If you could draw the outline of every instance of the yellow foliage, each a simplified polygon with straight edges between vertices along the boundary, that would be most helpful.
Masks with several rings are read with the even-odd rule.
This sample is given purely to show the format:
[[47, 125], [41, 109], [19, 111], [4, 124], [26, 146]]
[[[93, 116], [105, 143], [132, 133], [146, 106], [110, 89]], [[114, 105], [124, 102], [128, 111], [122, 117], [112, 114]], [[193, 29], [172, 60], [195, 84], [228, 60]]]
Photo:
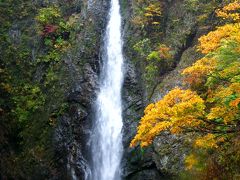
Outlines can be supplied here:
[[240, 83], [236, 83], [238, 82], [234, 83], [230, 84], [231, 85], [226, 87], [224, 86], [219, 86], [216, 90], [215, 95], [217, 98], [221, 98], [222, 99], [228, 96], [235, 94], [240, 94]]
[[219, 8], [216, 12], [218, 17], [220, 17], [224, 19], [230, 19], [235, 21], [239, 21], [240, 19], [240, 14], [237, 12], [232, 12], [230, 11], [235, 11], [240, 9], [240, 3], [239, 1], [235, 1], [235, 2], [229, 4], [222, 8], [221, 11]]
[[160, 18], [162, 15], [162, 8], [161, 3], [157, 1], [155, 2], [148, 1], [144, 0], [136, 0], [132, 3], [136, 3], [135, 5], [136, 7], [134, 8], [135, 12], [131, 21], [134, 25], [138, 26], [143, 27], [146, 25], [149, 26], [154, 25], [159, 25], [160, 23]]
[[[195, 150], [203, 150], [212, 149], [219, 152], [225, 145], [231, 141], [234, 137], [239, 136], [240, 98], [240, 30], [239, 13], [236, 17], [237, 12], [240, 8], [239, 0], [226, 6], [221, 10], [217, 10], [217, 16], [231, 20], [231, 23], [226, 24], [207, 34], [199, 38], [199, 44], [198, 48], [205, 56], [189, 67], [185, 69], [182, 73], [185, 77], [185, 81], [190, 84], [190, 89], [185, 90], [178, 88], [172, 90], [159, 101], [146, 107], [144, 116], [141, 119], [137, 133], [131, 143], [131, 147], [135, 146], [139, 143], [143, 147], [151, 144], [155, 136], [159, 135], [163, 131], [169, 131], [173, 134], [195, 132], [196, 138], [194, 145]], [[190, 169], [198, 163], [197, 157], [193, 154], [185, 158], [186, 168]], [[169, 50], [167, 47], [162, 47], [159, 51], [163, 57], [168, 56]], [[226, 138], [228, 141], [224, 142]], [[197, 92], [193, 91], [194, 88]]]
[[158, 21], [159, 19], [160, 16], [161, 18], [162, 12], [161, 4], [158, 2], [154, 3], [152, 3], [144, 9], [145, 11], [144, 15], [146, 19], [146, 22], [153, 25], [158, 25], [161, 23]]
[[210, 134], [210, 133], [202, 137], [198, 137], [200, 138], [196, 139], [195, 144], [196, 147], [205, 148], [216, 148], [218, 147], [216, 139], [216, 136], [214, 134]]
[[198, 162], [197, 157], [195, 155], [191, 154], [189, 155], [185, 158], [185, 162], [186, 170], [189, 170], [193, 168], [193, 166], [195, 166]]
[[230, 86], [230, 88], [234, 94], [235, 93], [240, 94], [240, 82], [234, 82], [236, 83], [232, 83]]
[[[238, 106], [240, 99], [239, 101], [240, 93], [240, 83], [232, 83], [228, 86], [220, 86], [216, 88], [214, 92], [213, 99], [215, 99], [215, 106], [213, 106], [210, 110], [209, 115], [208, 113], [207, 117], [209, 120], [222, 119], [225, 124], [231, 124], [238, 118], [239, 114], [239, 110]], [[229, 107], [226, 103], [227, 99], [229, 99]], [[232, 100], [231, 98], [232, 96]]]
[[153, 25], [159, 25], [161, 23], [159, 22], [152, 22]]
[[161, 11], [161, 7], [159, 3], [153, 3], [155, 4], [150, 4], [146, 9], [145, 7], [145, 11], [146, 11], [144, 15], [148, 17], [149, 16], [153, 17], [154, 16], [161, 16], [162, 12]]
[[231, 37], [232, 38], [233, 36], [238, 37], [239, 37], [240, 29], [240, 24], [238, 23], [234, 23], [236, 24], [227, 24], [223, 26], [217, 28], [216, 30], [209, 33], [199, 38], [199, 43], [198, 50], [202, 52], [203, 54], [207, 54], [214, 51], [215, 50], [219, 47], [220, 47], [222, 39], [226, 40]]
[[239, 0], [234, 1], [236, 2], [230, 3], [224, 7], [223, 6], [223, 11], [232, 11], [240, 9], [240, 4]]
[[221, 41], [224, 39], [225, 40], [229, 39], [231, 36], [231, 38], [236, 40], [240, 40], [239, 36], [240, 34], [240, 23], [239, 25], [240, 18], [240, 14], [236, 12], [237, 13], [231, 13], [231, 11], [233, 11], [240, 10], [240, 5], [239, 1], [235, 1], [234, 3], [231, 3], [221, 9], [216, 10], [217, 16], [221, 17], [225, 19], [231, 19], [235, 21], [235, 23], [229, 24], [224, 25], [219, 27], [214, 31], [210, 32], [206, 35], [203, 36], [199, 38], [199, 44], [200, 42], [198, 49], [200, 51], [204, 54], [207, 54], [216, 50], [221, 45]]
[[203, 117], [205, 108], [204, 101], [194, 92], [190, 90], [183, 90], [179, 88], [175, 88], [166, 95], [163, 99], [158, 102], [154, 104], [150, 104], [145, 110], [145, 114], [142, 118], [138, 127], [138, 131], [136, 136], [132, 141], [130, 147], [136, 146], [139, 141], [142, 147], [147, 146], [152, 143], [153, 138], [157, 135], [162, 131], [169, 129], [173, 133], [177, 133], [181, 132], [182, 128], [188, 128], [198, 126], [201, 122], [199, 118]]
[[232, 63], [227, 67], [223, 69], [223, 70], [219, 72], [220, 77], [224, 79], [226, 79], [234, 77], [236, 75], [240, 74], [240, 67], [239, 69], [240, 65], [240, 62], [236, 62], [238, 61]]
[[192, 84], [198, 85], [204, 82], [204, 81], [203, 77], [209, 74], [215, 69], [217, 61], [213, 58], [207, 58], [205, 57], [197, 61], [191, 66], [183, 70], [182, 75], [185, 75], [185, 81], [192, 85], [194, 85]]

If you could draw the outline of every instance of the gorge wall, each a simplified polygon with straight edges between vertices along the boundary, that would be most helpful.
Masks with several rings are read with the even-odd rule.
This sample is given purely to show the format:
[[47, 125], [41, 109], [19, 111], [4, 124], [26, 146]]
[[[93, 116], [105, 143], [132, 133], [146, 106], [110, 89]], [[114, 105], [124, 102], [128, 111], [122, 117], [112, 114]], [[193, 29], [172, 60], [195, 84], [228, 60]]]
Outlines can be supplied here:
[[[49, 67], [49, 63], [41, 63], [33, 66], [19, 65], [19, 69], [32, 67], [32, 74], [28, 77], [22, 77], [31, 83], [38, 84], [46, 98], [44, 105], [31, 116], [32, 121], [22, 125], [16, 133], [23, 131], [27, 137], [21, 136], [19, 140], [13, 139], [12, 144], [4, 143], [1, 149], [1, 156], [7, 157], [1, 160], [1, 179], [11, 178], [48, 179], [87, 179], [90, 175], [90, 163], [89, 137], [91, 133], [92, 123], [94, 114], [93, 105], [96, 99], [96, 93], [99, 89], [99, 69], [101, 62], [101, 50], [110, 2], [106, 0], [53, 0], [47, 1], [36, 0], [33, 4], [29, 1], [19, 1], [19, 6], [25, 5], [21, 10], [12, 13], [16, 16], [25, 10], [27, 14], [19, 19], [8, 19], [10, 26], [5, 28], [3, 32], [9, 37], [9, 46], [22, 43], [29, 50], [28, 61], [36, 63], [38, 56], [46, 53], [42, 37], [36, 31], [36, 17], [39, 8], [54, 6], [59, 6], [65, 19], [74, 14], [79, 17], [76, 22], [80, 27], [72, 31], [71, 46], [62, 55], [57, 67], [53, 68], [55, 80], [50, 82], [50, 86], [43, 86]], [[123, 113], [124, 123], [123, 134], [124, 156], [122, 162], [122, 175], [125, 180], [147, 180], [170, 179], [183, 170], [183, 164], [185, 155], [188, 151], [182, 140], [189, 137], [179, 137], [163, 133], [155, 139], [153, 146], [143, 150], [139, 148], [129, 148], [130, 141], [134, 136], [145, 106], [150, 102], [158, 100], [171, 89], [176, 86], [183, 86], [180, 74], [181, 70], [190, 65], [201, 56], [195, 53], [198, 36], [210, 30], [213, 16], [209, 16], [204, 21], [198, 22], [199, 11], [191, 8], [195, 4], [190, 4], [185, 0], [161, 0], [162, 14], [160, 20], [159, 29], [136, 26], [132, 21], [138, 14], [138, 1], [120, 0], [123, 23], [124, 50], [125, 64], [125, 77], [122, 95], [123, 101]], [[152, 43], [157, 43], [165, 44], [173, 50], [172, 64], [162, 68], [153, 83], [145, 80], [144, 75], [146, 67], [145, 57], [139, 55], [134, 48], [135, 44], [146, 38], [151, 39]], [[13, 58], [12, 62], [8, 65], [9, 50], [2, 48], [1, 55], [6, 53], [1, 65], [13, 69], [18, 60]], [[1, 136], [11, 138], [11, 133], [7, 132]], [[43, 139], [39, 138], [45, 131], [47, 135]], [[6, 128], [3, 120], [0, 129]], [[15, 73], [14, 79], [19, 77], [12, 69], [11, 73]], [[20, 46], [15, 48], [18, 52], [22, 50]], [[20, 86], [22, 85], [12, 82], [13, 86]], [[55, 123], [49, 126], [49, 119]], [[8, 4], [0, 3], [3, 8]], [[34, 141], [34, 144], [29, 144], [28, 141]], [[27, 7], [32, 6], [31, 12]], [[22, 162], [16, 162], [18, 158]], [[14, 174], [10, 168], [14, 169]], [[1, 97], [6, 99], [9, 97]]]
[[[181, 75], [181, 71], [185, 68], [189, 66], [202, 56], [196, 52], [196, 45], [200, 36], [208, 32], [211, 28], [213, 24], [214, 16], [212, 15], [202, 21], [198, 20], [200, 12], [201, 3], [193, 8], [194, 4], [188, 4], [190, 1], [180, 1], [170, 0], [160, 1], [162, 9], [162, 14], [160, 20], [160, 28], [156, 30], [145, 27], [137, 26], [134, 22], [134, 18], [139, 15], [139, 9], [137, 1], [130, 1], [126, 0], [122, 2], [122, 12], [124, 19], [124, 27], [123, 31], [125, 39], [125, 49], [126, 60], [128, 64], [124, 89], [123, 92], [123, 98], [126, 103], [126, 111], [124, 111], [125, 122], [124, 135], [125, 152], [123, 162], [123, 174], [125, 179], [142, 180], [172, 179], [184, 170], [184, 158], [189, 151], [188, 146], [191, 142], [191, 138], [186, 136], [179, 136], [171, 135], [167, 132], [163, 133], [156, 138], [152, 146], [143, 150], [139, 147], [135, 148], [129, 148], [130, 142], [136, 132], [137, 125], [140, 119], [143, 114], [144, 108], [148, 103], [154, 102], [162, 98], [168, 91], [177, 86], [184, 86]], [[143, 39], [149, 39], [156, 44], [164, 44], [173, 50], [173, 57], [172, 64], [168, 66], [163, 66], [160, 72], [155, 75], [154, 83], [147, 81], [144, 76], [147, 69], [146, 58], [136, 53], [134, 46]], [[147, 49], [149, 47], [143, 46]]]

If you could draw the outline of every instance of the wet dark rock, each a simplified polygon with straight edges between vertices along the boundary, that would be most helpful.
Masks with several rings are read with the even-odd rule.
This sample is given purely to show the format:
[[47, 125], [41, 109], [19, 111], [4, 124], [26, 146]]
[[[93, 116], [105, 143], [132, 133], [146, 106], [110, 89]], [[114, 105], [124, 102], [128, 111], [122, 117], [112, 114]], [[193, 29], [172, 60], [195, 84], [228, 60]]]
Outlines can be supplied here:
[[147, 168], [149, 169], [143, 169], [138, 172], [135, 172], [133, 175], [128, 177], [128, 179], [135, 180], [158, 180], [162, 179], [164, 180], [157, 170], [158, 169], [154, 169], [156, 168], [150, 166], [150, 167]]
[[21, 40], [21, 31], [17, 25], [14, 25], [9, 31], [9, 35], [11, 39], [14, 44], [19, 44]]
[[91, 133], [93, 112], [92, 107], [96, 98], [96, 94], [98, 90], [98, 79], [100, 63], [100, 51], [102, 35], [104, 32], [106, 21], [109, 2], [106, 0], [93, 2], [92, 7], [87, 6], [86, 1], [78, 1], [82, 4], [81, 13], [81, 17], [85, 18], [84, 21], [85, 26], [77, 36], [78, 38], [77, 43], [66, 56], [64, 60], [66, 65], [64, 75], [63, 74], [64, 79], [63, 84], [68, 84], [68, 88], [65, 92], [65, 95], [68, 107], [64, 115], [58, 118], [58, 122], [54, 137], [56, 150], [59, 160], [59, 179], [74, 179], [74, 178], [82, 180], [87, 179], [91, 174], [89, 162], [90, 151], [89, 146], [89, 138]]
[[70, 102], [74, 102], [79, 103], [86, 107], [86, 106], [90, 107], [96, 96], [97, 79], [97, 75], [96, 72], [94, 72], [89, 64], [85, 64], [83, 68], [83, 72], [84, 72], [83, 76], [79, 81], [74, 83], [74, 87], [72, 88], [70, 93], [68, 94], [67, 99]]
[[88, 117], [88, 113], [86, 109], [79, 104], [75, 103], [75, 104], [70, 105], [68, 113], [64, 116], [60, 117], [58, 121], [58, 125], [55, 131], [55, 141], [57, 154], [61, 155], [59, 160], [60, 166], [66, 170], [61, 172], [67, 172], [69, 177], [75, 176], [81, 179], [82, 178], [90, 175], [91, 171], [86, 159], [87, 156], [86, 149], [87, 140], [90, 132], [90, 125]]
[[144, 98], [142, 89], [141, 85], [141, 81], [139, 73], [133, 63], [129, 59], [125, 59], [125, 78], [123, 88], [123, 122], [124, 120], [123, 129], [123, 140], [124, 152], [122, 162], [122, 175], [123, 179], [139, 178], [139, 175], [133, 175], [137, 172], [141, 173], [141, 169], [145, 167], [151, 167], [153, 162], [152, 160], [150, 151], [146, 151], [143, 155], [138, 147], [138, 149], [129, 148], [130, 143], [132, 139], [136, 133], [136, 128], [141, 117], [143, 110], [144, 103]]

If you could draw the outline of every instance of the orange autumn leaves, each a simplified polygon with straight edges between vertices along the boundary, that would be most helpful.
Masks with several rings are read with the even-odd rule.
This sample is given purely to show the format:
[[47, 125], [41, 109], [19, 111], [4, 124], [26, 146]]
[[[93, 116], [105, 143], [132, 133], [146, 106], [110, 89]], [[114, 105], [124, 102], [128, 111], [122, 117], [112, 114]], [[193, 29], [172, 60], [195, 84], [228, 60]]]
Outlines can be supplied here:
[[239, 1], [236, 1], [227, 5], [221, 9], [218, 9], [216, 12], [218, 17], [220, 17], [224, 19], [228, 19], [236, 21], [239, 21], [240, 19], [240, 14], [238, 12], [234, 12], [234, 11], [238, 11], [240, 9], [240, 5]]
[[[195, 147], [208, 148], [217, 148], [219, 143], [224, 141], [224, 137], [229, 133], [235, 133], [238, 131], [237, 126], [240, 116], [240, 52], [240, 26], [238, 17], [240, 8], [239, 2], [237, 1], [228, 5], [217, 11], [217, 15], [222, 18], [227, 19], [231, 19], [231, 21], [211, 32], [199, 38], [199, 43], [198, 50], [202, 52], [205, 56], [190, 67], [186, 68], [182, 73], [185, 78], [185, 82], [189, 85], [190, 89], [184, 90], [177, 87], [169, 92], [163, 99], [153, 104], [148, 105], [145, 110], [140, 122], [137, 133], [130, 145], [132, 147], [139, 144], [143, 147], [150, 145], [155, 137], [163, 131], [168, 130], [173, 134], [184, 133], [190, 131], [201, 132], [195, 142]], [[189, 164], [194, 164], [196, 161], [189, 157]], [[229, 16], [223, 15], [224, 11]], [[233, 19], [232, 14], [235, 14]]]
[[202, 122], [197, 118], [202, 118], [204, 114], [205, 105], [203, 100], [194, 92], [190, 90], [183, 90], [176, 88], [168, 93], [163, 99], [156, 103], [148, 105], [144, 112], [146, 114], [142, 118], [140, 124], [138, 128], [138, 133], [132, 141], [130, 146], [135, 146], [139, 141], [142, 147], [150, 145], [155, 136], [159, 134], [162, 130], [170, 129], [172, 133], [177, 133], [181, 132], [183, 127], [193, 127], [197, 126]]
[[185, 74], [185, 81], [190, 84], [198, 85], [204, 83], [208, 74], [212, 72], [215, 69], [217, 61], [213, 58], [209, 58], [205, 57], [199, 60], [191, 66], [185, 69], [182, 73], [184, 76]]
[[215, 50], [219, 47], [220, 47], [221, 43], [222, 40], [235, 39], [239, 39], [240, 23], [240, 12], [236, 12], [240, 10], [240, 2], [238, 1], [233, 2], [235, 3], [231, 3], [227, 5], [221, 9], [216, 10], [216, 12], [217, 16], [226, 20], [230, 20], [232, 22], [216, 28], [218, 29], [209, 33], [199, 38], [199, 49], [203, 54], [207, 54]]
[[240, 24], [238, 23], [234, 24], [227, 24], [223, 26], [217, 28], [216, 30], [209, 33], [199, 38], [199, 52], [200, 50], [203, 54], [207, 54], [214, 51], [215, 50], [221, 45], [221, 42], [223, 39], [228, 40], [226, 39], [237, 37], [237, 34], [239, 34], [240, 28]]

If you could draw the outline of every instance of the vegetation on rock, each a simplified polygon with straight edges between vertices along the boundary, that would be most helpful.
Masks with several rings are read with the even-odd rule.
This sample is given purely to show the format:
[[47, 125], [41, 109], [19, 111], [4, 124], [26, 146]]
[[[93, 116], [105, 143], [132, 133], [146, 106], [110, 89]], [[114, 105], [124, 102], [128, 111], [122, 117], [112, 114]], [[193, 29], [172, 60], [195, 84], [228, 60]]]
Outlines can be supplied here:
[[74, 41], [75, 24], [79, 17], [75, 14], [64, 17], [61, 12], [61, 8], [57, 6], [48, 5], [48, 7], [42, 7], [37, 3], [28, 0], [18, 1], [7, 0], [0, 2], [0, 17], [2, 25], [0, 29], [1, 52], [0, 71], [0, 150], [1, 157], [0, 172], [0, 178], [7, 179], [18, 179], [33, 178], [47, 179], [57, 173], [55, 170], [55, 155], [53, 141], [53, 132], [56, 125], [56, 117], [62, 114], [66, 106], [61, 87], [58, 80], [64, 54]]
[[[144, 114], [140, 122], [137, 133], [130, 146], [132, 147], [140, 143], [141, 147], [149, 146], [157, 135], [164, 131], [169, 131], [173, 134], [178, 134], [194, 133], [195, 140], [192, 149], [192, 153], [187, 156], [185, 160], [188, 173], [197, 175], [198, 178], [216, 179], [220, 178], [233, 178], [239, 174], [239, 144], [238, 140], [240, 136], [240, 125], [239, 121], [240, 115], [240, 50], [240, 23], [239, 19], [240, 15], [240, 5], [239, 1], [235, 1], [216, 10], [216, 15], [222, 19], [222, 24], [214, 30], [199, 38], [199, 43], [198, 50], [205, 55], [190, 67], [186, 68], [182, 73], [185, 79], [185, 88], [181, 88], [177, 87], [171, 91], [159, 101], [146, 107]], [[157, 53], [150, 54], [150, 58], [157, 58]]]
[[[181, 74], [184, 84], [178, 81], [173, 83], [179, 85], [172, 89], [167, 87], [168, 93], [158, 101], [147, 105], [138, 127], [136, 136], [131, 141], [131, 147], [141, 146], [132, 151], [129, 159], [133, 162], [136, 172], [145, 171], [153, 167], [159, 170], [159, 164], [165, 164], [170, 153], [168, 146], [172, 146], [176, 153], [178, 146], [165, 140], [161, 145], [167, 144], [167, 148], [162, 147], [161, 155], [152, 162], [149, 154], [150, 148], [144, 150], [161, 137], [161, 132], [166, 136], [172, 135], [184, 146], [192, 145], [186, 152], [181, 148], [179, 152], [183, 154], [186, 171], [179, 175], [183, 180], [193, 176], [197, 179], [238, 179], [240, 172], [239, 168], [240, 160], [240, 50], [240, 0], [184, 0], [180, 1], [166, 0], [124, 0], [122, 9], [127, 15], [124, 28], [132, 32], [125, 32], [127, 38], [125, 42], [126, 59], [133, 60], [141, 77], [136, 77], [136, 81], [140, 79], [144, 82], [135, 83], [143, 86], [144, 91], [139, 87], [127, 87], [138, 91], [128, 91], [133, 94], [148, 94], [141, 99], [129, 97], [127, 101], [131, 102], [126, 112], [130, 114], [131, 108], [137, 111], [130, 116], [140, 116], [142, 104], [149, 102], [155, 89], [169, 73], [177, 67], [179, 62], [184, 64]], [[85, 112], [77, 109], [87, 109], [92, 89], [96, 82], [87, 82], [92, 70], [97, 72], [99, 67], [98, 57], [101, 32], [105, 24], [103, 19], [92, 18], [104, 12], [91, 12], [96, 15], [87, 18], [86, 7], [86, 1], [61, 0], [57, 1], [4, 0], [0, 2], [0, 113], [0, 179], [49, 179], [60, 174], [58, 164], [62, 157], [56, 152], [53, 136], [60, 119], [68, 109], [70, 114], [76, 110], [79, 116], [86, 116]], [[88, 95], [83, 93], [80, 85], [75, 88], [83, 94], [79, 97], [67, 99], [70, 81], [74, 78], [82, 82], [86, 87]], [[82, 77], [74, 77], [73, 72], [66, 72], [68, 67], [80, 74], [84, 71], [89, 71]], [[190, 55], [199, 59], [189, 67], [180, 60], [192, 62]], [[132, 134], [136, 125], [129, 122], [128, 139]], [[180, 156], [176, 156], [172, 163], [179, 162]], [[183, 59], [183, 52], [191, 46], [191, 50], [186, 53]], [[77, 148], [71, 147], [73, 151], [80, 154]], [[76, 60], [72, 59], [71, 53], [76, 54]], [[201, 35], [196, 46], [194, 40]], [[86, 64], [93, 67], [87, 68], [81, 68]], [[74, 101], [70, 109], [68, 101]], [[72, 128], [75, 135], [78, 129]], [[76, 125], [83, 123], [76, 120]], [[182, 139], [189, 142], [182, 143]], [[193, 54], [194, 47], [197, 51]], [[186, 138], [190, 136], [192, 141]], [[77, 96], [74, 91], [73, 96]], [[79, 103], [75, 101], [84, 101]]]

